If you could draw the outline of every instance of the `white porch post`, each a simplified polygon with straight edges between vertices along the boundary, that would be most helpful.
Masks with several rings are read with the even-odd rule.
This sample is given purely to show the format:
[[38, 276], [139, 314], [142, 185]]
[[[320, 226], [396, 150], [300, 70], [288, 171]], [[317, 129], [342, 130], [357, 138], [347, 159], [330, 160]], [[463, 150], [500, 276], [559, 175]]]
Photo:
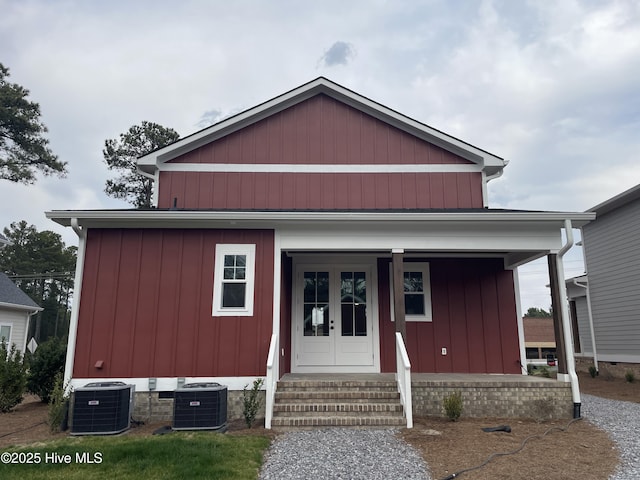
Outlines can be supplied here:
[[79, 315], [79, 310], [81, 294], [86, 246], [86, 231], [80, 227], [77, 218], [71, 218], [71, 226], [78, 237], [79, 241], [74, 282], [74, 291], [71, 312], [64, 375], [63, 386], [70, 389], [73, 372]]

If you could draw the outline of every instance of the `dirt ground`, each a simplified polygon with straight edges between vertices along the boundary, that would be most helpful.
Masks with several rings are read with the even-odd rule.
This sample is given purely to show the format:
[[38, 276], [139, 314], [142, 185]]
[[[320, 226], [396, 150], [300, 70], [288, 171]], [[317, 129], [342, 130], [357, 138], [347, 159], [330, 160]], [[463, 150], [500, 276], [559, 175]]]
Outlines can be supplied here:
[[[465, 469], [480, 465], [492, 454], [517, 450], [526, 438], [554, 429], [543, 438], [532, 437], [517, 454], [496, 457], [480, 469], [460, 474], [455, 478], [482, 479], [544, 480], [551, 479], [606, 479], [615, 469], [618, 459], [615, 447], [607, 435], [585, 420], [576, 421], [567, 427], [569, 421], [537, 422], [530, 420], [464, 418], [464, 413], [457, 423], [440, 418], [415, 418], [415, 429], [401, 431], [400, 435], [420, 451], [431, 468], [433, 480], [439, 480]], [[0, 449], [13, 445], [26, 445], [36, 442], [65, 437], [66, 433], [51, 434], [46, 423], [47, 407], [38, 401], [37, 397], [30, 396], [12, 412], [0, 415]], [[636, 375], [636, 381], [630, 384], [624, 380], [624, 368], [609, 369], [601, 367], [601, 375], [592, 379], [587, 372], [579, 372], [581, 392], [620, 400], [640, 402], [640, 375]], [[259, 434], [271, 436], [275, 434], [260, 427], [247, 430], [241, 420], [229, 423], [229, 434]], [[149, 435], [165, 424], [140, 425], [128, 431], [127, 435]], [[509, 424], [512, 432], [483, 432], [482, 427], [492, 427]]]

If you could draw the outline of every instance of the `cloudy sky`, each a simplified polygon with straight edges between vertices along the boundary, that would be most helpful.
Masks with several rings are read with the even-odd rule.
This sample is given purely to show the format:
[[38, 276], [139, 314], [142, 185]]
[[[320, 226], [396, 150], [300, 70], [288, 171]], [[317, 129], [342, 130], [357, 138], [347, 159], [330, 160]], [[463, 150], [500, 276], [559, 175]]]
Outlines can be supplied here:
[[[125, 203], [108, 198], [102, 191], [109, 175], [101, 155], [104, 142], [143, 120], [157, 122], [186, 136], [224, 117], [250, 107], [322, 75], [387, 106], [511, 161], [502, 178], [489, 183], [490, 206], [498, 208], [583, 211], [640, 182], [640, 1], [504, 1], [390, 0], [301, 2], [297, 1], [90, 1], [0, 0], [0, 62], [10, 69], [10, 80], [31, 90], [30, 98], [40, 104], [52, 150], [68, 164], [68, 178], [41, 178], [31, 187], [0, 180], [0, 228], [23, 219], [39, 228], [58, 231], [69, 245], [77, 242], [72, 232], [46, 220], [43, 211], [54, 209], [127, 208]], [[549, 307], [545, 261], [521, 267], [523, 306]], [[565, 266], [568, 275], [582, 273], [581, 251], [572, 249]]]

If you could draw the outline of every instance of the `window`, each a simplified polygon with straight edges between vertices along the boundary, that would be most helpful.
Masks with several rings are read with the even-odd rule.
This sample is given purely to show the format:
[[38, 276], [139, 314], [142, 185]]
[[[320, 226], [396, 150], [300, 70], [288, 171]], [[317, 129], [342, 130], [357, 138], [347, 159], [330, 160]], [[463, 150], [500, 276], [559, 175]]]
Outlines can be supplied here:
[[255, 273], [255, 244], [220, 244], [216, 246], [214, 274], [213, 309], [213, 316], [253, 316], [253, 304]]
[[6, 324], [2, 324], [1, 326], [0, 324], [0, 343], [3, 339], [7, 345], [11, 345], [11, 325]]
[[[420, 263], [404, 262], [404, 280], [405, 320], [417, 322], [428, 322], [432, 321], [430, 286], [430, 277], [429, 264], [424, 262]], [[395, 317], [394, 313], [393, 294], [393, 279], [392, 266], [390, 263], [390, 273], [391, 317], [393, 322]]]

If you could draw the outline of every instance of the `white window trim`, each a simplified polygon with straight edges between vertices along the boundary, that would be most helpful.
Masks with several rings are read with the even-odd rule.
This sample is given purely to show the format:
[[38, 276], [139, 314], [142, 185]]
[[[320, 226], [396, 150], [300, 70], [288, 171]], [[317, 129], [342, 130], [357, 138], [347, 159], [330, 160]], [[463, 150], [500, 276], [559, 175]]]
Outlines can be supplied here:
[[[214, 317], [231, 316], [253, 316], [255, 281], [255, 256], [256, 244], [217, 244], [215, 252], [213, 302], [212, 314]], [[246, 282], [245, 299], [245, 307], [222, 307], [222, 286], [224, 279], [224, 255], [246, 255], [245, 278]]]
[[[405, 321], [410, 322], [433, 322], [432, 311], [431, 291], [430, 278], [430, 267], [428, 262], [403, 262], [403, 273], [409, 271], [417, 271], [423, 273], [423, 283], [425, 303], [425, 315], [405, 315]], [[395, 322], [394, 297], [393, 272], [391, 263], [390, 262], [389, 267], [390, 304], [391, 322]]]
[[[12, 343], [13, 325], [13, 323], [0, 323], [0, 327], [9, 327], [9, 337], [6, 342], [7, 347], [10, 348]], [[0, 340], [1, 342], [1, 337]]]

